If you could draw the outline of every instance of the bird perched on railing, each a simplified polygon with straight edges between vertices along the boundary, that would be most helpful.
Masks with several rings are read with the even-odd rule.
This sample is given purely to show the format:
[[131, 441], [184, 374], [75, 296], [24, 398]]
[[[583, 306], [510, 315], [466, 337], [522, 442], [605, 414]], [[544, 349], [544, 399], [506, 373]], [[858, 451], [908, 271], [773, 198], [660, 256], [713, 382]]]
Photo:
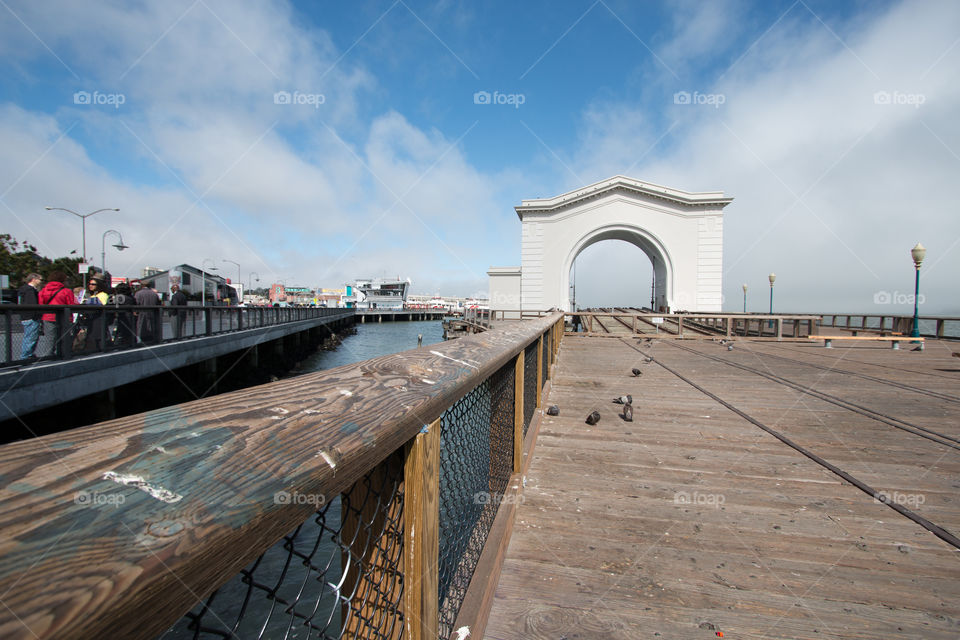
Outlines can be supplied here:
[[593, 411], [586, 419], [585, 423], [592, 426], [595, 425], [599, 422], [601, 416], [598, 411]]

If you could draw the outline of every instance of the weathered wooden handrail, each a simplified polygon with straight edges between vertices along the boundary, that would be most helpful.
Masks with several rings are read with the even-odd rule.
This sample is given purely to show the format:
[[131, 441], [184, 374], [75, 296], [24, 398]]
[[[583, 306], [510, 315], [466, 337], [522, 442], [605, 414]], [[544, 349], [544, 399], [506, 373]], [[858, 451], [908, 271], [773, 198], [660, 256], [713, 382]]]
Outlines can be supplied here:
[[[571, 319], [575, 334], [581, 325], [588, 336], [615, 336], [623, 334], [612, 332], [604, 325], [604, 318], [628, 328], [631, 335], [650, 336], [650, 331], [640, 333], [641, 326], [651, 327], [657, 325], [660, 337], [690, 338], [699, 334], [703, 336], [730, 337], [738, 335], [767, 335], [779, 340], [784, 337], [784, 326], [789, 324], [791, 337], [796, 338], [815, 335], [821, 319], [819, 315], [799, 314], [701, 313], [662, 313], [619, 311], [590, 311], [565, 312], [565, 317]], [[750, 333], [756, 324], [756, 334]], [[805, 324], [806, 332], [800, 331]]]
[[[823, 315], [822, 326], [871, 332], [890, 333], [908, 333], [912, 331], [913, 325], [913, 316], [905, 314], [867, 314], [857, 313], [838, 314], [832, 313]], [[931, 316], [927, 315], [918, 317], [919, 322], [934, 323], [935, 328], [933, 332], [924, 332], [921, 324], [920, 332], [923, 337], [943, 339], [960, 339], [960, 317], [948, 316]], [[954, 323], [954, 328], [952, 332], [947, 331], [946, 323]], [[876, 320], [876, 326], [872, 326], [872, 320]]]
[[[458, 340], [69, 431], [0, 447], [0, 472], [4, 480], [0, 495], [0, 636], [12, 638], [156, 637], [194, 605], [313, 513], [314, 505], [275, 500], [278, 493], [331, 496], [348, 490], [362, 476], [413, 441], [414, 437], [458, 400], [548, 332], [556, 335], [560, 314], [556, 314]], [[124, 496], [122, 503], [78, 503], [77, 496]]]

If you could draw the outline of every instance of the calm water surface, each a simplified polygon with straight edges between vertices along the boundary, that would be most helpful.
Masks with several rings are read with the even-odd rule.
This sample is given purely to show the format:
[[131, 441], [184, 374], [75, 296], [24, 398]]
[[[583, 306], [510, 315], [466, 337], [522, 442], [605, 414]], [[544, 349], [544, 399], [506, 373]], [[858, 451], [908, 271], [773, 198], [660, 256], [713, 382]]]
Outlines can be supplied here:
[[370, 322], [356, 325], [357, 333], [343, 339], [343, 343], [333, 351], [321, 351], [303, 361], [299, 367], [302, 373], [319, 371], [416, 348], [418, 334], [423, 335], [423, 347], [443, 341], [443, 331], [441, 321], [391, 322], [382, 323]]

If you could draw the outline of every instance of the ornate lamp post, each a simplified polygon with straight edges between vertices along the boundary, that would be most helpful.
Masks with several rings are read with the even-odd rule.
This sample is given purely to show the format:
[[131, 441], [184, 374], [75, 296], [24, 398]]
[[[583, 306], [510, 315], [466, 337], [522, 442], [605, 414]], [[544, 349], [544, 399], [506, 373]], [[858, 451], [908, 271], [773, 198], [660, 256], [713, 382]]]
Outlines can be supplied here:
[[101, 267], [104, 274], [106, 274], [105, 259], [105, 243], [106, 237], [110, 234], [114, 234], [118, 237], [119, 241], [117, 244], [111, 245], [120, 251], [130, 247], [126, 246], [119, 231], [113, 230], [107, 230], [102, 237], [102, 244]]
[[[214, 260], [208, 258], [204, 258], [201, 264], [202, 283], [201, 281], [202, 293], [202, 306], [205, 306], [206, 278], [205, 263], [209, 260], [212, 264], [216, 264]], [[209, 271], [216, 271], [218, 270], [216, 266], [212, 266]]]
[[915, 287], [913, 327], [911, 333], [911, 337], [920, 337], [919, 326], [918, 306], [919, 290], [919, 275], [921, 264], [925, 258], [926, 250], [919, 241], [911, 251], [911, 255], [915, 265]]
[[[66, 208], [53, 207], [45, 206], [45, 210], [51, 211], [56, 210], [67, 212], [81, 218], [82, 220], [82, 239], [83, 263], [87, 264], [87, 258], [85, 248], [85, 222], [87, 218], [103, 211], [120, 211], [116, 208], [107, 208], [101, 209], [85, 214], [81, 214]], [[85, 292], [86, 290], [87, 274], [85, 270], [83, 274], [83, 286]]]
[[[771, 316], [773, 313], [773, 292], [774, 284], [776, 277], [775, 273], [771, 273], [768, 278], [770, 285], [770, 301], [769, 312]], [[768, 321], [768, 328], [772, 327], [773, 323], [772, 319]]]
[[255, 272], [250, 272], [248, 276], [249, 288], [251, 290], [253, 289], [252, 284], [254, 280], [253, 276], [256, 275], [255, 281], [260, 282], [259, 273]]
[[747, 310], [746, 303], [748, 286], [745, 282], [742, 286], [743, 292], [743, 311], [745, 314]]

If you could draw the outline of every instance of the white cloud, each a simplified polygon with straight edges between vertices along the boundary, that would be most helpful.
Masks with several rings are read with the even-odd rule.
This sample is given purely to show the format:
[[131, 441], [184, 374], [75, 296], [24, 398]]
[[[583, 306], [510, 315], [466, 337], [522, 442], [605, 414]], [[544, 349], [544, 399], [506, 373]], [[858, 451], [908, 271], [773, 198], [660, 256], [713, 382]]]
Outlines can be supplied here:
[[[955, 3], [905, 3], [867, 23], [853, 24], [841, 32], [842, 43], [800, 5], [758, 43], [717, 85], [700, 87], [700, 92], [724, 94], [726, 101], [721, 107], [664, 103], [661, 108], [680, 123], [666, 140], [630, 174], [638, 178], [690, 190], [722, 189], [737, 198], [725, 211], [725, 295], [734, 302], [744, 281], [760, 291], [768, 271], [778, 272], [777, 301], [794, 310], [872, 310], [875, 290], [912, 290], [913, 271], [908, 250], [920, 239], [930, 249], [922, 279], [928, 313], [958, 310], [951, 276], [960, 266], [960, 218], [944, 211], [944, 197], [960, 166], [960, 127], [954, 117], [960, 107], [960, 89], [954, 79], [960, 62], [960, 47], [955, 47], [960, 9]], [[594, 105], [584, 118], [588, 135], [572, 166], [587, 182], [610, 176], [651, 144], [661, 132], [646, 121], [649, 110], [616, 104]], [[923, 96], [923, 105], [875, 104], [876, 91]]]

